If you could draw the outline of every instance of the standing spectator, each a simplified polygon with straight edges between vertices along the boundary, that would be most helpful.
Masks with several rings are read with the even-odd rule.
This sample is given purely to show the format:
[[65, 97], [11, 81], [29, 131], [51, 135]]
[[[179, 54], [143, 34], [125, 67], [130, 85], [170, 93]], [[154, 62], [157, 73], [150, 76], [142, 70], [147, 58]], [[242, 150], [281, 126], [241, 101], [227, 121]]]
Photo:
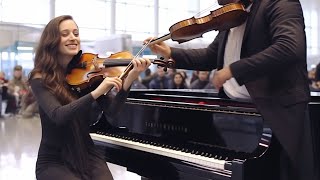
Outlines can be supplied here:
[[142, 84], [140, 75], [135, 81], [134, 80], [131, 86], [131, 89], [147, 89], [147, 87], [143, 84]]
[[209, 78], [210, 72], [208, 71], [198, 71], [198, 79], [195, 80], [191, 83], [190, 88], [193, 89], [204, 89], [204, 88], [209, 82]]
[[316, 67], [311, 69], [308, 73], [309, 86], [311, 91], [320, 91], [320, 62]]
[[2, 102], [6, 100], [7, 100], [7, 93], [8, 81], [5, 77], [5, 73], [4, 72], [0, 72], [0, 94], [1, 92], [0, 97], [0, 117], [2, 117]]
[[170, 80], [166, 75], [164, 70], [162, 69], [164, 68], [157, 68], [157, 73], [155, 77], [150, 81], [149, 86], [150, 89], [167, 89], [169, 88], [169, 84]]
[[315, 81], [320, 81], [320, 63], [318, 63], [315, 69], [315, 76], [314, 77]]
[[186, 83], [185, 79], [181, 72], [176, 72], [173, 76], [173, 78], [171, 82], [170, 80], [170, 84], [169, 88], [172, 89], [188, 89], [188, 87]]
[[8, 83], [8, 89], [6, 113], [16, 114], [18, 109], [20, 106], [20, 102], [23, 95], [27, 93], [28, 88], [26, 83], [26, 79], [22, 76], [22, 66], [18, 65], [17, 64], [14, 68], [13, 77]]
[[190, 88], [190, 86], [191, 82], [190, 84], [191, 79], [188, 74], [186, 70], [180, 69], [179, 71], [183, 76], [185, 80], [185, 82], [188, 88]]
[[166, 75], [169, 79], [173, 79], [173, 77], [177, 71], [176, 69], [172, 68], [168, 68], [166, 74]]
[[5, 76], [5, 73], [4, 72], [0, 72], [0, 87], [2, 90], [1, 94], [2, 98], [2, 100], [6, 100], [7, 98], [8, 85], [8, 81]]
[[215, 70], [212, 70], [210, 73], [209, 80], [208, 84], [203, 88], [205, 89], [216, 89], [214, 85], [214, 76]]
[[308, 79], [309, 85], [312, 85], [315, 80], [316, 69], [314, 68], [312, 68], [312, 69], [308, 71]]
[[193, 72], [192, 70], [192, 74], [190, 80], [190, 84], [194, 83], [192, 82], [198, 79], [198, 73], [199, 71], [198, 70], [194, 70]]
[[149, 67], [144, 73], [145, 75], [145, 77], [141, 79], [141, 83], [146, 87], [149, 88], [149, 84], [150, 82], [153, 78], [154, 77]]

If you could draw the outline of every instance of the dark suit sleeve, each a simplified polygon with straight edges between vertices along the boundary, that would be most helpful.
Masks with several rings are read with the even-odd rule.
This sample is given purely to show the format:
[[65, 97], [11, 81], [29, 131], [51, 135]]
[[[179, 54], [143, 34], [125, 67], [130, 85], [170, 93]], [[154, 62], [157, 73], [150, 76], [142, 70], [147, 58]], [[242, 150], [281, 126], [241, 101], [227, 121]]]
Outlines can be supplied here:
[[215, 39], [207, 48], [197, 49], [189, 49], [171, 48], [172, 52], [171, 54], [171, 58], [175, 60], [175, 68], [180, 69], [198, 70], [202, 70], [209, 71], [216, 68], [217, 66], [217, 58], [220, 35], [218, 34]]
[[[263, 21], [269, 25], [269, 29], [264, 32], [250, 32], [250, 36], [256, 37], [256, 41], [259, 41], [261, 36], [269, 36], [270, 45], [263, 50], [253, 55], [236, 62], [230, 65], [231, 72], [237, 81], [239, 85], [241, 85], [267, 75], [271, 75], [286, 69], [289, 66], [298, 63], [303, 64], [306, 59], [306, 44], [304, 28], [304, 21], [302, 9], [300, 3], [296, 0], [290, 1], [261, 1], [262, 5], [256, 15], [255, 20]], [[256, 25], [254, 22], [252, 26]], [[258, 33], [264, 33], [263, 35]]]

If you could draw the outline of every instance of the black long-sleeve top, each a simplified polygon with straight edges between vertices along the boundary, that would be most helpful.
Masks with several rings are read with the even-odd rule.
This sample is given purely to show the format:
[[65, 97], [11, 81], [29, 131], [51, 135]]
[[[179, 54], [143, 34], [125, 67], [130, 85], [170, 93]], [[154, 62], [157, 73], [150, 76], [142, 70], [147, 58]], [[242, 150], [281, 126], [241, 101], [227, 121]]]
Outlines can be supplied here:
[[[121, 90], [112, 100], [105, 97], [98, 98], [96, 102], [90, 93], [89, 93], [70, 103], [65, 105], [61, 105], [57, 98], [45, 87], [41, 79], [34, 79], [29, 82], [39, 105], [39, 111], [42, 128], [42, 136], [38, 154], [37, 165], [37, 173], [40, 173], [41, 170], [46, 167], [53, 164], [58, 164], [63, 165], [66, 157], [63, 156], [62, 149], [67, 143], [71, 143], [69, 138], [71, 129], [71, 121], [77, 120], [78, 121], [82, 121], [80, 129], [81, 137], [85, 145], [85, 151], [89, 151], [95, 147], [89, 133], [90, 118], [95, 111], [92, 110], [92, 104], [97, 102], [106, 116], [111, 117], [115, 115], [119, 112], [121, 105], [125, 102], [128, 92]], [[80, 147], [75, 147], [75, 151]]]

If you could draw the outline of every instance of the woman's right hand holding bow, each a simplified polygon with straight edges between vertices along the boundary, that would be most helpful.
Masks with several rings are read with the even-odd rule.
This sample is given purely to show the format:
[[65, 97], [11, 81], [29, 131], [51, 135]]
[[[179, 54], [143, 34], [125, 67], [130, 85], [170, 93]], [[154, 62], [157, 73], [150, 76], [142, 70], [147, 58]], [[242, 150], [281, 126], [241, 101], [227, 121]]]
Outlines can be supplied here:
[[122, 87], [122, 80], [118, 77], [105, 77], [104, 79], [98, 87], [94, 90], [91, 93], [94, 99], [96, 99], [102, 95], [107, 93], [108, 92], [114, 87], [118, 92]]

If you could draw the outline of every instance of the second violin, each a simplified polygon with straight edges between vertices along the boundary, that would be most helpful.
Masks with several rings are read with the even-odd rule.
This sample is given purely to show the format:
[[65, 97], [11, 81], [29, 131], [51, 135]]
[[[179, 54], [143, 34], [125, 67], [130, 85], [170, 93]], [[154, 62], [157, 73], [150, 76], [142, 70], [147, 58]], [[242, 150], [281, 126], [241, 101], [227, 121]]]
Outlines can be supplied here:
[[154, 44], [160, 42], [170, 39], [179, 43], [182, 43], [193, 39], [202, 37], [203, 34], [210, 31], [217, 30], [221, 31], [235, 27], [243, 23], [247, 19], [248, 13], [245, 9], [243, 3], [231, 3], [222, 7], [210, 12], [210, 14], [206, 16], [198, 18], [193, 17], [178, 22], [172, 25], [169, 29], [170, 33], [158, 38], [153, 40], [150, 44]]

